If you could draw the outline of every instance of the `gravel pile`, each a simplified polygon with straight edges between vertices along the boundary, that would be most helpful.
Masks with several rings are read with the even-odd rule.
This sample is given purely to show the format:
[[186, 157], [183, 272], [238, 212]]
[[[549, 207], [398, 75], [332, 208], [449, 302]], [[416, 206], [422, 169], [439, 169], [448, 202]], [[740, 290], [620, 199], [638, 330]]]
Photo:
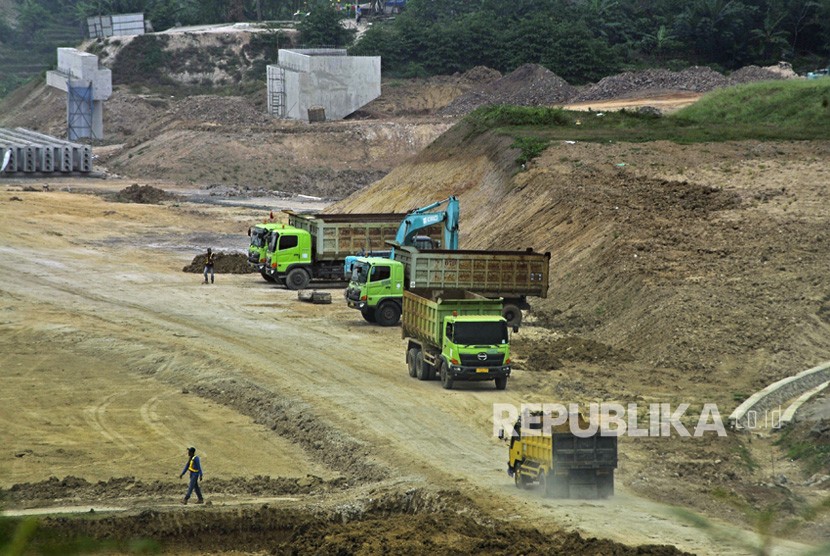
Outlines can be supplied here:
[[606, 100], [628, 96], [644, 91], [674, 91], [707, 92], [719, 87], [729, 86], [729, 80], [721, 74], [707, 67], [694, 66], [679, 72], [660, 69], [652, 69], [636, 72], [627, 72], [605, 78], [568, 101], [574, 103], [592, 101]]
[[728, 80], [730, 85], [735, 85], [759, 81], [776, 80], [786, 79], [787, 77], [780, 72], [765, 68], [751, 65], [742, 68], [729, 75]]
[[525, 64], [509, 74], [477, 90], [471, 91], [457, 98], [438, 113], [442, 115], [463, 115], [485, 104], [508, 104], [522, 106], [540, 106], [564, 103], [575, 94], [576, 89], [569, 84], [563, 79], [542, 66], [534, 64]]

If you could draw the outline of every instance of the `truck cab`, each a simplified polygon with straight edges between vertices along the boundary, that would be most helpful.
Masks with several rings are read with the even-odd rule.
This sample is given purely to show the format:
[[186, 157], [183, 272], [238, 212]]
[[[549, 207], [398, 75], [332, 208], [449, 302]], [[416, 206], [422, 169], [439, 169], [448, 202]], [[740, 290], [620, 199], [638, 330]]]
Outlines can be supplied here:
[[265, 271], [275, 280], [283, 281], [291, 289], [303, 289], [311, 279], [312, 247], [311, 236], [307, 231], [287, 225], [280, 225], [270, 232], [266, 249]]
[[504, 390], [511, 372], [510, 348], [507, 322], [502, 316], [502, 299], [489, 299], [471, 292], [452, 290], [416, 290], [405, 291], [403, 295], [403, 317], [402, 336], [407, 342], [406, 360], [410, 376], [424, 381], [439, 377], [444, 389], [452, 389], [455, 381], [481, 381], [494, 380], [497, 389]]
[[401, 263], [390, 259], [379, 257], [360, 257], [354, 260], [351, 279], [345, 295], [348, 306], [360, 310], [365, 321], [379, 324], [383, 326], [393, 326], [399, 322], [401, 314], [401, 298], [404, 287], [404, 268]]
[[280, 224], [269, 222], [264, 222], [249, 228], [248, 233], [250, 237], [250, 242], [248, 250], [247, 264], [252, 267], [257, 271], [268, 281], [273, 281], [273, 278], [265, 271], [265, 267], [267, 248], [269, 237], [272, 231], [280, 226]]
[[507, 322], [503, 317], [486, 315], [470, 315], [468, 316], [446, 316], [443, 325], [443, 339], [441, 349], [441, 360], [436, 370], [445, 388], [451, 388], [453, 383], [458, 380], [472, 381], [495, 380], [498, 389], [501, 383], [505, 384], [510, 372], [510, 354]]

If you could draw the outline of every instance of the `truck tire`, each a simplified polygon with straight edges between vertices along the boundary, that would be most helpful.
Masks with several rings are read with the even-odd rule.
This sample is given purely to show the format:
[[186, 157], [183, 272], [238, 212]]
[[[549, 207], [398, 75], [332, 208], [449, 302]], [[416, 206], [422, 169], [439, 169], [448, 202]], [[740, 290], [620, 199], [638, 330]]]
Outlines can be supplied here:
[[361, 315], [367, 322], [374, 323], [376, 322], [376, 313], [374, 308], [365, 307], [361, 309]]
[[495, 378], [495, 388], [498, 390], [504, 390], [506, 389], [508, 377], [504, 376], [506, 377], [501, 377]]
[[416, 357], [419, 351], [417, 348], [410, 348], [407, 353], [407, 365], [410, 378], [411, 377], [416, 377]]
[[300, 290], [305, 288], [310, 283], [310, 277], [307, 271], [302, 268], [297, 267], [290, 270], [286, 276], [285, 283], [287, 288], [291, 290]]
[[424, 359], [423, 352], [419, 350], [415, 357], [416, 375], [419, 380], [429, 380], [430, 372], [429, 365]]
[[507, 327], [517, 327], [521, 325], [522, 319], [522, 314], [521, 310], [518, 306], [511, 304], [505, 304], [502, 311], [502, 315], [507, 322]]
[[442, 359], [439, 373], [441, 381], [442, 386], [444, 389], [451, 390], [453, 387], [454, 381], [449, 371], [446, 361]]
[[263, 279], [270, 283], [275, 283], [276, 281], [273, 277], [263, 270], [261, 270], [260, 273]]
[[376, 309], [376, 321], [381, 326], [394, 326], [400, 321], [401, 311], [399, 307], [395, 302], [389, 301], [385, 301]]

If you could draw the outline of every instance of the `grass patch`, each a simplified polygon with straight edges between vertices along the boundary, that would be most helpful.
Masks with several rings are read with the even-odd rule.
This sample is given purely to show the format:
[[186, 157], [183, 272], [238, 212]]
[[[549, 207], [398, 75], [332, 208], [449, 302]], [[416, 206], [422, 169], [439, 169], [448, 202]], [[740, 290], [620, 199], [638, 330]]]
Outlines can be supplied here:
[[746, 445], [739, 442], [735, 447], [735, 451], [741, 462], [745, 466], [748, 471], [753, 472], [761, 466], [755, 461]]
[[781, 437], [774, 443], [786, 450], [787, 458], [803, 461], [805, 472], [809, 475], [819, 472], [826, 473], [830, 470], [830, 445], [811, 439], [805, 431], [799, 429], [787, 428], [782, 432]]
[[750, 84], [723, 89], [707, 94], [693, 105], [674, 114], [662, 117], [630, 110], [611, 112], [580, 112], [554, 108], [506, 106], [502, 105], [481, 107], [467, 115], [464, 121], [470, 137], [490, 130], [514, 136], [523, 135], [549, 141], [570, 140], [597, 142], [627, 142], [632, 143], [665, 140], [683, 143], [718, 142], [744, 140], [830, 140], [830, 79], [811, 81], [775, 81]]
[[550, 144], [550, 140], [532, 136], [517, 137], [511, 147], [520, 149], [521, 155], [516, 159], [516, 163], [523, 166], [533, 159], [539, 156]]

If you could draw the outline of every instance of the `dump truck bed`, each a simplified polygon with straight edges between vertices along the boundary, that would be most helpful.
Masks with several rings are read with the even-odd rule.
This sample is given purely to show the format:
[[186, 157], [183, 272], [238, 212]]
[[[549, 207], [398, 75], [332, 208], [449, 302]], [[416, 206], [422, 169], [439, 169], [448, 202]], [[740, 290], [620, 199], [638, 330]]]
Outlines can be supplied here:
[[363, 251], [380, 250], [386, 248], [385, 241], [394, 240], [401, 221], [407, 215], [398, 213], [376, 214], [302, 214], [286, 210], [289, 225], [305, 230], [311, 235], [316, 260], [340, 260]]
[[464, 315], [501, 316], [502, 304], [501, 299], [490, 299], [470, 292], [455, 290], [430, 290], [416, 289], [403, 292], [402, 333], [402, 338], [414, 338], [430, 345], [435, 346], [441, 346], [442, 325], [444, 318], [456, 312], [459, 316]]
[[523, 251], [447, 250], [420, 251], [413, 247], [393, 245], [395, 249], [394, 257], [404, 265], [406, 283], [409, 289], [450, 289], [471, 291], [487, 297], [513, 298], [527, 296], [546, 297], [548, 289], [550, 253], [536, 253], [531, 250]]

